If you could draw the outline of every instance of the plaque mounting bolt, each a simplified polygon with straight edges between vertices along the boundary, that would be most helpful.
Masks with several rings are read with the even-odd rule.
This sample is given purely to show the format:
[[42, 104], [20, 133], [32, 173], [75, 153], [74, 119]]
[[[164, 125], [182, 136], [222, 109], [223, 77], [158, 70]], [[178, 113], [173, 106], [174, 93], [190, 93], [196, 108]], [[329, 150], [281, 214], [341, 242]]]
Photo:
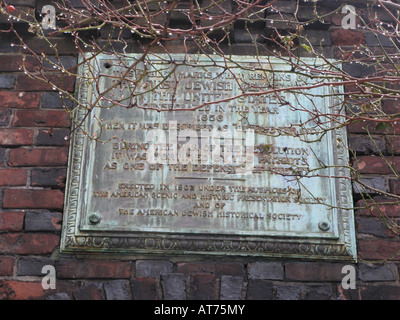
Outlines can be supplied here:
[[328, 231], [330, 228], [330, 226], [328, 222], [320, 222], [318, 225], [319, 228], [323, 231]]
[[93, 213], [89, 215], [89, 219], [92, 224], [96, 224], [99, 223], [100, 219], [101, 221], [101, 215], [97, 213]]

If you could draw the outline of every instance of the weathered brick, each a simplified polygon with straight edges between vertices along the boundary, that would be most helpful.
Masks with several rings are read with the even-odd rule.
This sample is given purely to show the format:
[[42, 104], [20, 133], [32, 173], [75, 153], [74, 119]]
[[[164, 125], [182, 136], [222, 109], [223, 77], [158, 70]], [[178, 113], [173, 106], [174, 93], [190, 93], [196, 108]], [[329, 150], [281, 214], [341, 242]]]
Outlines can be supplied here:
[[15, 189], [7, 189], [4, 191], [3, 202], [3, 208], [8, 208], [12, 209], [25, 208], [56, 209], [63, 209], [63, 192], [59, 190], [49, 190]]
[[336, 29], [332, 30], [332, 45], [337, 46], [358, 46], [364, 44], [365, 44], [365, 37], [363, 32], [362, 31], [346, 29], [339, 28], [341, 29]]
[[41, 299], [45, 296], [46, 292], [43, 288], [41, 282], [17, 281], [8, 281], [2, 280], [0, 283], [0, 300], [22, 300]]
[[9, 276], [13, 275], [13, 271], [15, 260], [13, 257], [5, 257], [1, 256], [0, 259], [0, 276]]
[[302, 34], [303, 38], [300, 39], [300, 42], [306, 44], [304, 45], [322, 46], [331, 46], [331, 35], [328, 31], [320, 30], [305, 30]]
[[50, 70], [48, 71], [55, 70], [60, 70], [55, 68], [62, 68], [71, 72], [76, 72], [77, 58], [73, 56], [60, 56], [57, 58], [54, 56], [47, 56], [48, 61], [44, 59], [43, 66], [45, 68], [49, 68]]
[[393, 202], [388, 199], [382, 198], [380, 199], [375, 199], [372, 201], [366, 201], [360, 200], [362, 201], [357, 202], [356, 207], [361, 208], [356, 211], [357, 215], [383, 217], [385, 216], [391, 218], [400, 217], [400, 205], [399, 207], [394, 200], [395, 205], [389, 204], [382, 204], [382, 201], [387, 202]]
[[284, 276], [284, 270], [282, 264], [278, 262], [253, 262], [255, 263], [250, 263], [248, 266], [248, 275], [249, 279], [283, 280]]
[[339, 284], [338, 288], [339, 298], [345, 300], [400, 300], [400, 287], [395, 285], [390, 285], [382, 284], [380, 285], [376, 285], [360, 286], [353, 290], [343, 290]]
[[159, 293], [158, 293], [156, 280], [153, 278], [143, 277], [145, 278], [136, 278], [130, 281], [132, 295], [134, 300], [160, 300]]
[[14, 126], [33, 127], [41, 126], [42, 127], [70, 127], [71, 123], [70, 117], [66, 112], [59, 110], [19, 110], [15, 112], [13, 123]]
[[24, 169], [10, 168], [0, 168], [0, 186], [22, 186], [26, 185], [27, 179], [28, 171]]
[[31, 182], [32, 186], [53, 187], [58, 187], [63, 188], [65, 185], [66, 173], [66, 169], [34, 169], [33, 171], [32, 169]]
[[217, 300], [216, 287], [216, 276], [212, 274], [208, 274], [202, 273], [204, 274], [192, 274], [190, 281], [190, 291], [189, 295], [191, 300]]
[[368, 234], [378, 237], [392, 237], [396, 236], [389, 228], [386, 224], [390, 225], [394, 222], [389, 222], [391, 221], [387, 220], [383, 222], [376, 218], [356, 217], [356, 227], [357, 233], [361, 233]]
[[62, 89], [66, 91], [73, 92], [74, 90], [74, 85], [75, 79], [73, 76], [67, 75], [54, 74], [46, 75], [46, 79], [33, 79], [27, 75], [23, 74], [18, 76], [17, 90], [22, 91], [53, 91], [53, 85]]
[[40, 93], [28, 92], [20, 92], [4, 91], [0, 91], [0, 108], [6, 108], [29, 109], [34, 109], [39, 107], [40, 101]]
[[400, 244], [398, 241], [394, 241], [385, 239], [359, 239], [358, 242], [358, 250], [360, 257], [366, 260], [385, 260], [390, 258], [397, 261], [400, 260], [400, 253], [399, 255], [400, 248]]
[[63, 293], [63, 292], [61, 293], [57, 293], [53, 295], [50, 295], [45, 298], [47, 300], [71, 300], [71, 298], [67, 293]]
[[314, 263], [310, 262], [288, 262], [285, 269], [286, 271], [286, 279], [296, 281], [319, 281], [317, 282], [326, 281], [341, 281], [343, 277], [342, 270], [343, 265], [339, 263], [328, 263], [318, 262]]
[[375, 265], [377, 264], [369, 264], [363, 263], [358, 266], [358, 276], [360, 280], [369, 282], [374, 281], [396, 281], [396, 266], [391, 263], [383, 265], [381, 264]]
[[10, 89], [14, 88], [16, 80], [16, 77], [13, 75], [8, 75], [0, 74], [0, 89]]
[[376, 32], [369, 31], [365, 32], [365, 37], [366, 43], [368, 47], [373, 47], [377, 46], [380, 47], [381, 45], [385, 47], [393, 47], [397, 41], [391, 37], [390, 36], [386, 36], [377, 32]]
[[276, 299], [279, 300], [300, 300], [301, 296], [301, 289], [299, 286], [287, 284], [281, 284], [277, 286], [276, 295]]
[[11, 166], [55, 166], [66, 165], [68, 157], [68, 153], [66, 148], [54, 148], [50, 149], [46, 148], [36, 148], [32, 149], [20, 148], [11, 150], [8, 163]]
[[35, 254], [39, 255], [50, 254], [59, 244], [59, 236], [54, 234], [36, 233], [8, 233], [4, 234], [0, 234], [0, 251], [3, 253], [9, 254], [13, 253], [18, 254]]
[[158, 277], [163, 274], [167, 274], [172, 272], [172, 267], [173, 267], [172, 263], [168, 261], [158, 260], [140, 260], [136, 261], [136, 277]]
[[75, 300], [104, 300], [104, 296], [102, 291], [100, 287], [94, 284], [86, 284], [88, 285], [84, 285], [74, 292], [74, 296]]
[[345, 62], [347, 63], [343, 63], [342, 68], [346, 73], [353, 77], [359, 78], [363, 78], [365, 77], [374, 75], [376, 72], [375, 67], [367, 64], [364, 64], [356, 62]]
[[55, 129], [51, 128], [51, 129], [40, 129], [36, 138], [36, 145], [49, 146], [64, 146], [69, 145], [70, 137], [70, 129]]
[[126, 280], [112, 280], [114, 281], [109, 281], [104, 283], [104, 289], [105, 295], [107, 300], [131, 300], [131, 298], [129, 286], [129, 282]]
[[14, 231], [22, 231], [25, 213], [23, 212], [0, 212], [0, 231], [9, 231], [7, 232]]
[[389, 164], [396, 169], [400, 169], [400, 158], [396, 157], [392, 158], [393, 157], [388, 157], [384, 158], [376, 156], [359, 156], [354, 162], [354, 168], [358, 169], [360, 173], [381, 174], [393, 174], [393, 169], [390, 168], [388, 164]]
[[242, 300], [243, 279], [242, 277], [232, 276], [221, 276], [221, 280], [220, 297], [221, 300]]
[[372, 139], [363, 135], [353, 135], [349, 136], [349, 148], [357, 153], [372, 154], [370, 153], [379, 154], [379, 152], [384, 152], [386, 149], [386, 142], [384, 138], [382, 137], [373, 137]]
[[179, 273], [171, 273], [167, 274], [161, 274], [161, 284], [163, 291], [163, 299], [168, 300], [186, 300], [186, 280], [184, 275]]
[[194, 273], [212, 273], [216, 275], [244, 276], [245, 272], [243, 263], [235, 262], [223, 262], [217, 263], [213, 261], [202, 261], [200, 262], [183, 262], [177, 264], [177, 271], [186, 275]]
[[2, 55], [0, 61], [0, 71], [3, 72], [16, 72], [21, 71], [22, 66], [25, 66], [26, 70], [31, 71], [34, 69], [32, 68], [39, 66], [39, 61], [33, 56], [26, 56], [25, 58], [25, 63], [22, 56], [14, 55]]
[[61, 228], [62, 218], [62, 214], [58, 212], [40, 211], [42, 212], [26, 212], [25, 217], [25, 225], [24, 229], [28, 231], [59, 231]]
[[398, 179], [394, 180], [390, 180], [390, 188], [391, 192], [392, 192], [397, 195], [400, 195], [400, 180], [396, 180]]
[[42, 268], [47, 265], [54, 265], [55, 261], [51, 259], [46, 257], [20, 257], [17, 264], [17, 276], [44, 276], [44, 273], [42, 273]]
[[366, 193], [370, 194], [374, 194], [382, 192], [387, 192], [388, 190], [388, 186], [387, 181], [385, 177], [374, 177], [372, 178], [361, 178], [357, 180], [353, 181], [353, 191], [357, 194]]
[[[31, 37], [24, 39], [26, 46], [31, 50], [36, 53], [41, 55], [43, 53], [47, 55], [54, 55], [57, 53], [60, 55], [72, 55], [77, 53], [77, 49], [76, 49], [74, 41], [70, 38], [65, 37], [61, 38], [47, 37], [46, 40], [42, 39], [38, 39], [37, 37]], [[27, 53], [27, 50], [22, 50], [23, 53]], [[47, 41], [49, 41], [52, 45], [51, 47]]]
[[302, 285], [301, 287], [301, 291], [302, 299], [307, 300], [328, 300], [332, 299], [333, 295], [333, 290], [332, 285], [328, 284], [323, 284], [319, 285]]
[[258, 280], [250, 279], [248, 283], [247, 292], [247, 299], [250, 300], [272, 300], [274, 297], [274, 289], [273, 284], [271, 281], [263, 280]]
[[93, 278], [112, 279], [129, 279], [131, 272], [131, 262], [127, 261], [109, 260], [83, 259], [76, 260], [72, 259], [60, 259], [60, 260], [56, 268], [59, 277], [62, 278], [78, 279], [82, 278], [87, 279]]
[[0, 145], [8, 146], [27, 145], [31, 145], [33, 142], [33, 138], [34, 134], [33, 130], [27, 129], [1, 129], [0, 127]]
[[12, 110], [0, 110], [0, 125], [1, 127], [5, 127], [9, 126], [12, 115]]
[[73, 105], [73, 102], [69, 99], [65, 97], [64, 98], [60, 96], [58, 92], [45, 92], [43, 93], [42, 104], [42, 108], [51, 109], [63, 109], [64, 107], [68, 109], [71, 109]]

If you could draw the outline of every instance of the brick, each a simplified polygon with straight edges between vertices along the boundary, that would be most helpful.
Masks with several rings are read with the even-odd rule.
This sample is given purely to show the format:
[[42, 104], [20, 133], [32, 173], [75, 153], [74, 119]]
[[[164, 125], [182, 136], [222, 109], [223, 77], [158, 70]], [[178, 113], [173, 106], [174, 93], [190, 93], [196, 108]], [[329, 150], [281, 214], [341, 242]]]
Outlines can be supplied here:
[[104, 300], [104, 297], [101, 289], [97, 286], [93, 284], [89, 284], [81, 287], [76, 291], [74, 292], [74, 296], [75, 300]]
[[7, 146], [27, 145], [31, 145], [33, 142], [33, 138], [34, 134], [33, 130], [27, 129], [1, 129], [0, 127], [0, 145]]
[[143, 277], [145, 278], [137, 278], [130, 281], [132, 295], [134, 300], [159, 300], [160, 298], [158, 293], [156, 280], [153, 278]]
[[279, 285], [277, 286], [276, 295], [276, 299], [279, 300], [300, 300], [301, 294], [301, 288], [295, 285], [283, 284], [284, 285]]
[[400, 181], [398, 180], [390, 180], [390, 188], [391, 192], [392, 192], [397, 195], [400, 195]]
[[342, 67], [343, 71], [350, 75], [350, 76], [358, 78], [363, 78], [365, 77], [374, 75], [376, 72], [375, 67], [371, 66], [367, 64], [363, 64], [355, 62], [346, 62], [348, 63], [343, 63]]
[[316, 46], [331, 46], [331, 35], [328, 31], [320, 30], [305, 30], [301, 35], [307, 39], [300, 38], [300, 42], [305, 44], [308, 45], [310, 44]]
[[347, 300], [400, 300], [400, 287], [395, 285], [389, 285], [383, 284], [381, 285], [376, 285], [360, 286], [355, 290], [343, 290], [339, 284], [338, 289], [340, 299]]
[[379, 264], [378, 265], [374, 264], [369, 264], [363, 263], [358, 266], [358, 276], [360, 280], [369, 282], [376, 281], [396, 281], [396, 266], [391, 263], [383, 265]]
[[27, 75], [23, 74], [18, 76], [17, 91], [53, 91], [53, 85], [62, 89], [66, 91], [73, 92], [74, 88], [75, 77], [69, 75], [65, 75], [55, 74], [45, 75], [46, 79], [43, 80], [39, 79], [33, 79]]
[[1, 127], [5, 127], [9, 126], [12, 115], [12, 110], [0, 110], [0, 125]]
[[66, 148], [54, 148], [50, 149], [44, 148], [38, 148], [30, 149], [20, 148], [11, 150], [8, 163], [11, 166], [55, 166], [66, 165], [68, 157], [68, 153]]
[[271, 281], [263, 280], [258, 280], [250, 279], [248, 283], [247, 292], [247, 299], [250, 300], [272, 300], [274, 297], [274, 289], [273, 284]]
[[[374, 202], [370, 201], [359, 201], [355, 206], [361, 208], [356, 210], [357, 215], [369, 216], [382, 217], [390, 217], [388, 218], [400, 217], [400, 206], [397, 205], [397, 202], [395, 205], [389, 204], [381, 204], [377, 198]], [[389, 199], [382, 199], [382, 201], [388, 202]]]
[[66, 173], [66, 169], [35, 169], [33, 170], [32, 171], [31, 178], [31, 182], [32, 186], [51, 187], [57, 187], [61, 188], [65, 187]]
[[272, 8], [276, 11], [280, 12], [281, 13], [295, 13], [297, 8], [297, 3], [294, 1], [277, 1], [272, 4]]
[[56, 294], [48, 296], [44, 299], [48, 300], [71, 300], [71, 297], [66, 293], [56, 293]]
[[27, 179], [28, 171], [24, 169], [4, 168], [0, 168], [0, 186], [22, 186], [26, 185]]
[[183, 262], [177, 264], [177, 272], [187, 275], [194, 273], [212, 273], [216, 275], [244, 276], [245, 272], [244, 266], [242, 263], [234, 262], [224, 262], [216, 263], [212, 261], [203, 261], [199, 262]]
[[212, 274], [206, 274], [192, 274], [190, 281], [190, 291], [189, 295], [191, 300], [217, 300], [216, 287], [216, 276]]
[[343, 265], [338, 263], [327, 263], [319, 262], [315, 263], [309, 262], [288, 262], [286, 265], [286, 279], [296, 281], [315, 281], [319, 282], [324, 281], [341, 281], [343, 276], [342, 271]]
[[10, 257], [0, 257], [0, 276], [11, 276], [13, 275], [13, 271], [15, 260], [14, 258]]
[[22, 231], [25, 213], [23, 212], [0, 212], [0, 231], [9, 231], [7, 232], [14, 231]]
[[368, 47], [373, 47], [375, 46], [380, 47], [381, 45], [385, 47], [393, 47], [395, 42], [397, 41], [392, 42], [391, 37], [382, 35], [375, 32], [370, 31], [366, 31], [365, 34], [366, 43]]
[[3, 202], [3, 208], [7, 208], [16, 209], [20, 208], [23, 209], [33, 208], [48, 209], [63, 209], [63, 192], [59, 190], [36, 190], [28, 189], [7, 189], [4, 191]]
[[386, 149], [386, 142], [384, 138], [382, 137], [373, 137], [371, 140], [370, 138], [363, 135], [352, 135], [350, 136], [349, 137], [349, 148], [354, 151], [358, 153], [369, 154], [373, 153], [374, 154], [379, 154], [379, 152], [384, 152]]
[[11, 44], [15, 44], [19, 43], [19, 39], [16, 37], [10, 35], [6, 35], [3, 33], [2, 32], [2, 36], [0, 39], [0, 44], [1, 52], [4, 53], [19, 53], [20, 49], [20, 48], [16, 46], [12, 46]]
[[367, 134], [367, 132], [374, 134], [374, 133], [385, 134], [386, 132], [390, 134], [396, 134], [400, 133], [400, 127], [399, 123], [393, 124], [392, 122], [387, 128], [387, 130], [379, 130], [376, 128], [379, 122], [375, 121], [368, 121], [365, 120], [361, 121], [353, 122], [347, 126], [349, 132], [354, 133], [362, 133]]
[[400, 243], [397, 241], [393, 241], [385, 239], [360, 239], [358, 242], [358, 249], [359, 255], [362, 259], [369, 260], [384, 260], [389, 259], [398, 261], [400, 258], [399, 252], [400, 250]]
[[329, 300], [333, 297], [333, 292], [332, 285], [328, 284], [322, 284], [320, 285], [304, 285], [301, 287], [301, 291], [302, 299], [307, 300]]
[[59, 235], [40, 233], [8, 233], [6, 234], [0, 234], [0, 250], [2, 253], [11, 254], [11, 253], [18, 254], [35, 254], [39, 255], [50, 254], [59, 244]]
[[163, 291], [163, 300], [186, 300], [186, 280], [184, 275], [179, 273], [171, 273], [167, 274], [161, 274], [161, 284]]
[[389, 100], [384, 99], [382, 104], [382, 108], [385, 113], [388, 114], [397, 114], [400, 110], [400, 101], [396, 99], [394, 101], [393, 99]]
[[341, 29], [336, 29], [332, 30], [332, 45], [337, 46], [358, 46], [362, 44], [365, 44], [365, 37], [363, 32], [355, 30], [348, 29], [344, 29], [340, 28]]
[[375, 194], [381, 192], [387, 192], [388, 190], [388, 185], [385, 177], [376, 177], [372, 178], [361, 178], [356, 181], [353, 181], [353, 191], [357, 194], [366, 193], [371, 194]]
[[390, 237], [394, 237], [396, 234], [392, 232], [386, 224], [390, 225], [394, 223], [386, 219], [385, 223], [376, 218], [356, 217], [356, 229], [358, 234], [360, 233], [374, 235], [372, 236], [378, 237], [382, 237], [386, 238]]
[[57, 110], [19, 110], [15, 112], [13, 123], [14, 126], [33, 127], [41, 126], [42, 127], [70, 127], [71, 123], [70, 117], [66, 112]]
[[253, 262], [255, 263], [250, 263], [248, 266], [248, 275], [249, 279], [260, 279], [279, 280], [283, 280], [284, 276], [284, 270], [282, 264], [277, 262]]
[[20, 257], [17, 264], [17, 276], [39, 276], [43, 277], [45, 273], [42, 273], [42, 268], [47, 265], [54, 265], [54, 260], [51, 259], [46, 257]]
[[21, 6], [21, 5], [29, 7], [35, 7], [36, 0], [8, 0], [7, 3], [8, 4], [10, 5]]
[[56, 268], [59, 278], [82, 279], [80, 278], [89, 279], [93, 278], [110, 279], [129, 279], [131, 272], [131, 264], [129, 261], [107, 260], [85, 259], [81, 260], [67, 259], [60, 259], [59, 263]]
[[47, 146], [64, 146], [69, 145], [70, 137], [70, 129], [54, 129], [50, 128], [52, 129], [40, 129], [36, 138], [36, 145]]
[[354, 168], [358, 169], [360, 173], [381, 174], [393, 174], [393, 170], [389, 167], [388, 163], [395, 169], [400, 169], [400, 157], [386, 157], [384, 160], [382, 157], [374, 156], [359, 156], [354, 162]]
[[2, 55], [0, 61], [0, 71], [3, 72], [16, 72], [21, 71], [22, 66], [25, 66], [26, 70], [31, 71], [40, 64], [38, 60], [33, 56], [26, 56], [25, 61], [24, 63], [23, 58], [22, 56], [10, 55]]
[[28, 231], [57, 231], [61, 230], [62, 217], [62, 213], [56, 212], [43, 211], [41, 212], [26, 212], [25, 217], [25, 225], [24, 229]]
[[136, 261], [136, 277], [158, 277], [162, 274], [167, 274], [172, 272], [172, 267], [173, 267], [172, 263], [168, 261], [158, 260], [140, 260]]
[[107, 300], [131, 300], [131, 297], [129, 287], [129, 282], [126, 280], [112, 280], [114, 281], [109, 281], [104, 283], [104, 289], [105, 295]]
[[0, 89], [13, 89], [15, 85], [16, 79], [17, 78], [13, 75], [8, 75], [0, 74]]
[[243, 279], [242, 277], [232, 276], [221, 276], [220, 301], [221, 300], [242, 300]]
[[58, 59], [54, 56], [47, 56], [48, 61], [44, 59], [43, 66], [44, 68], [48, 68], [52, 70], [60, 70], [53, 67], [56, 67], [58, 68], [62, 67], [62, 68], [71, 72], [76, 72], [77, 58], [73, 56], [59, 56]]
[[0, 281], [0, 300], [21, 300], [42, 299], [45, 295], [46, 291], [43, 288], [41, 282], [17, 281]]
[[0, 91], [0, 108], [6, 108], [29, 109], [34, 109], [39, 107], [40, 103], [40, 93], [28, 92], [18, 92], [4, 91]]
[[[31, 37], [24, 39], [26, 45], [29, 49], [38, 54], [55, 55], [56, 51], [59, 55], [73, 55], [77, 53], [77, 48], [76, 50], [75, 44], [72, 38], [63, 37], [61, 38], [48, 37], [46, 40], [39, 39], [36, 37]], [[57, 48], [55, 49], [50, 46], [48, 42], [49, 40], [51, 44]], [[23, 50], [22, 53], [27, 53], [28, 50]]]
[[68, 109], [72, 109], [73, 103], [71, 100], [65, 97], [61, 97], [58, 92], [44, 92], [43, 95], [42, 108], [51, 109], [62, 109], [65, 107]]

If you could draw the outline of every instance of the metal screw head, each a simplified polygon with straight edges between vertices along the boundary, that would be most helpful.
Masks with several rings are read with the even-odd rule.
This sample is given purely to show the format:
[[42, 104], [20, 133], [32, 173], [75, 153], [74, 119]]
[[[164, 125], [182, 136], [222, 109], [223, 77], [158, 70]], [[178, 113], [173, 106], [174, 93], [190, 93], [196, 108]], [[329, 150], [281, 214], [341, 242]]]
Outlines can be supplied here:
[[101, 215], [97, 213], [93, 213], [89, 215], [89, 219], [91, 223], [96, 224], [101, 220]]
[[330, 226], [328, 222], [320, 222], [318, 225], [319, 228], [323, 231], [328, 231], [330, 228]]

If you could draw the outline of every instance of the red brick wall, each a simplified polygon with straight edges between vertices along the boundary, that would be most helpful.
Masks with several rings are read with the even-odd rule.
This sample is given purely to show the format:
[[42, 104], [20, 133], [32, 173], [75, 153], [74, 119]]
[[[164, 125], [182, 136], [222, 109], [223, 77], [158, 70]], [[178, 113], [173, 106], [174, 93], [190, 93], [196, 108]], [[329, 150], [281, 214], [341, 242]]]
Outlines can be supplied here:
[[[400, 292], [398, 267], [400, 244], [400, 238], [379, 219], [382, 212], [389, 218], [397, 222], [400, 217], [400, 207], [384, 204], [377, 208], [356, 210], [357, 247], [359, 252], [359, 263], [355, 265], [357, 272], [357, 289], [347, 291], [341, 287], [342, 267], [346, 263], [316, 262], [254, 258], [207, 258], [173, 257], [116, 259], [109, 256], [89, 256], [85, 257], [60, 254], [59, 250], [68, 149], [70, 119], [57, 95], [50, 86], [38, 81], [33, 81], [19, 69], [25, 49], [9, 45], [19, 41], [10, 34], [2, 34], [0, 38], [0, 299], [228, 299], [400, 299]], [[400, 183], [369, 139], [365, 129], [365, 122], [349, 126], [349, 144], [358, 156], [353, 165], [358, 167], [365, 180], [378, 188], [400, 195]], [[326, 21], [324, 26], [310, 32], [310, 40], [319, 43], [321, 34], [328, 39], [327, 46], [322, 49], [333, 57], [340, 55], [339, 46], [349, 46], [360, 43], [376, 46], [363, 30], [343, 31], [340, 25], [342, 16], [336, 15]], [[396, 128], [388, 135], [374, 129], [376, 125], [371, 125], [372, 135], [389, 162], [398, 170], [400, 166], [400, 139], [394, 134], [399, 132], [400, 121]], [[43, 290], [41, 283], [43, 276], [41, 270], [44, 265], [56, 266], [56, 289]], [[75, 62], [74, 46], [65, 36], [53, 39], [63, 58]], [[238, 28], [235, 32], [237, 41], [233, 40], [232, 48], [235, 53], [248, 53], [249, 46]], [[30, 35], [26, 42], [39, 54], [43, 51], [53, 53], [42, 43]], [[391, 112], [399, 112], [399, 105], [391, 101], [384, 101], [384, 108]], [[62, 85], [67, 90], [73, 92], [74, 78], [67, 78]], [[387, 264], [369, 264], [364, 261], [385, 259], [394, 256]], [[387, 200], [382, 194], [372, 193], [372, 197], [379, 201]], [[363, 205], [358, 194], [354, 192], [355, 206]], [[33, 0], [24, 2], [24, 6], [33, 7], [38, 4]], [[35, 59], [29, 58], [25, 61], [29, 67], [35, 65]], [[313, 15], [311, 8], [302, 8], [305, 15]], [[51, 79], [59, 79], [60, 74], [48, 74]], [[289, 10], [294, 1], [283, 1]], [[7, 1], [17, 4], [21, 1]]]

